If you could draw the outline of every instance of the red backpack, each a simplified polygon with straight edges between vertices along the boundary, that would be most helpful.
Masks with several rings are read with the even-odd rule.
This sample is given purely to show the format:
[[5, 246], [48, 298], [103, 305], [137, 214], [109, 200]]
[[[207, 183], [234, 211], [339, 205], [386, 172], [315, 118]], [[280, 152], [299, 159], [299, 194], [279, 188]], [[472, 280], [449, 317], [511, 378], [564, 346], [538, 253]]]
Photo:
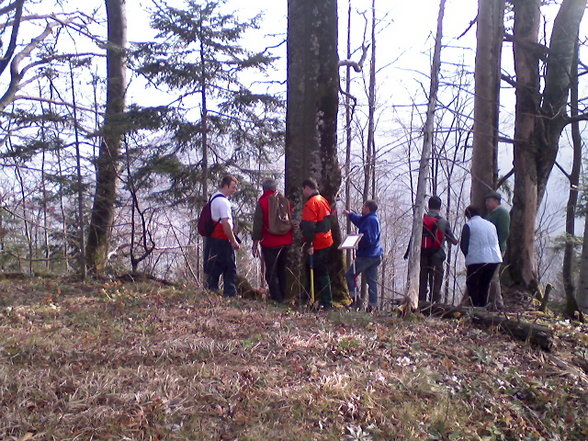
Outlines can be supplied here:
[[198, 223], [197, 227], [198, 231], [201, 236], [210, 236], [214, 230], [216, 226], [221, 220], [215, 222], [212, 218], [211, 209], [211, 205], [212, 201], [218, 197], [225, 197], [224, 195], [218, 194], [211, 198], [204, 206], [201, 211], [200, 215], [198, 219]]
[[423, 232], [422, 236], [421, 249], [428, 250], [437, 250], [441, 248], [445, 237], [443, 231], [439, 229], [437, 224], [441, 216], [429, 216], [425, 215], [423, 218]]

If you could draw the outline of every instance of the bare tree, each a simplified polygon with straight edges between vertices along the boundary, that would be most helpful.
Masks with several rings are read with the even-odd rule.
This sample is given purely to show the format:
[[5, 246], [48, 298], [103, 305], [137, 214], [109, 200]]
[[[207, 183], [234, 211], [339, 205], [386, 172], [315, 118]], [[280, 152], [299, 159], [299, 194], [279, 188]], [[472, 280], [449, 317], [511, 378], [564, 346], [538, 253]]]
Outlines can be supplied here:
[[[564, 127], [572, 121], [565, 113], [571, 81], [571, 70], [579, 27], [586, 5], [586, 0], [563, 0], [553, 25], [549, 50], [538, 44], [538, 33], [541, 22], [540, 13], [541, 0], [515, 0], [514, 5], [514, 21], [513, 44], [516, 79], [513, 83], [516, 96], [514, 150], [514, 182], [513, 207], [511, 213], [511, 233], [507, 250], [510, 277], [516, 285], [534, 291], [538, 289], [535, 248], [535, 226], [538, 208], [544, 196], [547, 183], [557, 155], [561, 133]], [[545, 79], [540, 76], [539, 61], [545, 59]], [[542, 94], [539, 86], [544, 83]]]
[[473, 142], [471, 169], [471, 203], [484, 210], [484, 196], [491, 190], [496, 189], [497, 176], [498, 172], [497, 163], [499, 104], [501, 73], [501, 58], [504, 29], [504, 16], [505, 0], [478, 0], [477, 30], [477, 46], [475, 64], [475, 84]]
[[88, 267], [93, 271], [100, 272], [105, 268], [115, 207], [118, 167], [121, 144], [124, 134], [124, 117], [126, 86], [126, 0], [106, 0], [108, 34], [107, 57], [107, 88], [106, 109], [102, 134], [102, 140], [98, 157], [96, 161], [96, 188], [88, 233], [86, 255]]
[[[327, 0], [319, 2], [312, 0], [288, 0], [288, 72], [286, 150], [286, 191], [296, 213], [302, 209], [301, 184], [306, 177], [314, 177], [319, 181], [322, 193], [334, 208], [341, 180], [341, 172], [338, 164], [336, 135], [339, 85], [337, 48], [337, 0]], [[346, 300], [348, 296], [344, 273], [343, 254], [337, 247], [341, 240], [341, 232], [335, 216], [332, 230], [335, 243], [331, 250], [330, 267], [334, 300]], [[295, 296], [301, 287], [300, 282], [305, 279], [300, 252], [291, 254], [292, 281], [290, 296]]]
[[[430, 87], [425, 124], [423, 131], [423, 146], [419, 166], [417, 187], [415, 196], [411, 238], [420, 238], [422, 233], [422, 222], [427, 183], [430, 170], [430, 159], [432, 151], [434, 132], [433, 134], [435, 112], [437, 101], [437, 94], [439, 86], [439, 75], [441, 64], [441, 45], [443, 33], [443, 20], [446, 0], [440, 0], [433, 58], [431, 68]], [[416, 309], [418, 305], [419, 277], [420, 269], [420, 240], [412, 240], [409, 250], [409, 257], [407, 283], [405, 302], [410, 309]]]

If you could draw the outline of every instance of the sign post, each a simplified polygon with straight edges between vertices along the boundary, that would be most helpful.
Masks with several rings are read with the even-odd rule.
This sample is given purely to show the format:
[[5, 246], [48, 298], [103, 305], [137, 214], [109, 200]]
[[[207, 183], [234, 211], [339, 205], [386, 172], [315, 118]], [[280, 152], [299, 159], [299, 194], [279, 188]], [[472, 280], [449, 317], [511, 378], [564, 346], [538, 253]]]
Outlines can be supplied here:
[[355, 253], [363, 234], [351, 234], [346, 237], [339, 246], [338, 248], [344, 250], [353, 250], [353, 261], [352, 265], [353, 269], [354, 284], [354, 288], [352, 296], [353, 298], [353, 302], [356, 302], [358, 297], [357, 283], [356, 280], [357, 275], [356, 272]]

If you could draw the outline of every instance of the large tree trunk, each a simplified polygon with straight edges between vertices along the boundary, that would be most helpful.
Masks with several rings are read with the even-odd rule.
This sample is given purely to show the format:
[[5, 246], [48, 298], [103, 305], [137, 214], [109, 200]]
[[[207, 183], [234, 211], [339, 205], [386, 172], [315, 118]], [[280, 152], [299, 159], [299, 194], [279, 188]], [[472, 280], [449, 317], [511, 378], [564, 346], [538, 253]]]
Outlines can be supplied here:
[[515, 180], [513, 204], [511, 215], [511, 232], [508, 249], [509, 274], [516, 285], [535, 291], [537, 287], [535, 248], [535, 224], [537, 211], [544, 195], [547, 182], [556, 158], [561, 132], [566, 122], [566, 106], [571, 80], [571, 66], [580, 23], [586, 4], [586, 0], [564, 0], [554, 22], [546, 70], [545, 84], [542, 101], [540, 91], [539, 60], [544, 52], [538, 44], [538, 33], [540, 22], [540, 0], [515, 0], [514, 4], [515, 16], [513, 49], [515, 58], [516, 86], [516, 104], [514, 158]]
[[489, 191], [496, 189], [498, 171], [497, 162], [500, 80], [501, 82], [501, 58], [504, 29], [504, 16], [505, 0], [479, 0], [477, 24], [477, 47], [475, 63], [475, 85], [473, 139], [471, 174], [471, 203], [481, 209], [485, 210], [484, 197]]
[[439, 84], [439, 75], [441, 64], [441, 47], [443, 32], [443, 19], [445, 7], [445, 0], [440, 0], [433, 59], [431, 68], [430, 89], [424, 130], [423, 145], [419, 167], [417, 186], [414, 205], [412, 231], [411, 237], [413, 238], [410, 245], [409, 254], [406, 298], [405, 303], [414, 311], [418, 306], [419, 277], [420, 269], [420, 248], [423, 225], [422, 220], [425, 210], [424, 206], [427, 182], [430, 170], [430, 161], [432, 152], [435, 110], [437, 101], [437, 95]]
[[96, 187], [88, 235], [87, 250], [87, 263], [90, 270], [97, 272], [103, 271], [106, 262], [114, 214], [120, 149], [124, 133], [124, 118], [126, 82], [126, 55], [125, 51], [126, 43], [126, 0], [105, 0], [107, 13], [108, 38], [107, 55], [107, 90], [105, 118], [99, 155], [96, 162]]
[[[301, 191], [302, 181], [308, 177], [314, 177], [319, 181], [321, 192], [334, 207], [341, 180], [341, 174], [337, 159], [336, 126], [337, 122], [339, 78], [338, 73], [337, 38], [337, 0], [327, 0], [319, 2], [312, 0], [288, 0], [288, 73], [286, 147], [286, 190], [296, 213], [300, 213], [303, 203]], [[339, 224], [334, 222], [332, 231], [335, 242], [330, 261], [334, 301], [340, 301], [348, 298], [344, 276], [343, 253], [336, 248], [342, 239]], [[289, 268], [293, 279], [289, 284], [290, 296], [297, 296], [304, 285], [305, 276], [299, 247], [293, 247]]]

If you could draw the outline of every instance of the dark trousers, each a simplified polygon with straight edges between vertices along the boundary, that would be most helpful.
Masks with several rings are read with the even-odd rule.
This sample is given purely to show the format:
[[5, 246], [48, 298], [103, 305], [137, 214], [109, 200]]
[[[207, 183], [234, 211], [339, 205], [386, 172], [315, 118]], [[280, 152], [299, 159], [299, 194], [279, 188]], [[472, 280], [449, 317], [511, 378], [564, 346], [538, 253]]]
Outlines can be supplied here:
[[274, 301], [282, 302], [284, 298], [286, 283], [286, 270], [288, 247], [286, 246], [280, 246], [276, 247], [261, 247], [261, 250], [265, 265], [265, 279], [268, 285], [270, 296]]
[[236, 263], [234, 251], [229, 241], [210, 237], [206, 237], [204, 251], [204, 271], [206, 275], [206, 288], [212, 290], [219, 290], [219, 281], [221, 274], [223, 277], [223, 295], [226, 297], [232, 297], [236, 295]]
[[[318, 299], [321, 305], [327, 307], [332, 306], [332, 298], [331, 283], [328, 268], [328, 260], [330, 252], [330, 247], [322, 250], [314, 250], [314, 254], [307, 259], [307, 268], [310, 272], [311, 259], [314, 273], [315, 291], [315, 300]], [[309, 278], [309, 287], [310, 285], [310, 276]]]
[[[443, 262], [444, 264], [445, 256], [441, 253], [431, 253], [421, 249], [420, 268], [419, 295], [419, 301], [424, 302], [428, 300], [432, 302], [433, 303], [439, 303], [441, 300], [441, 289], [444, 272]], [[430, 294], [428, 299], [427, 298], [428, 293]]]
[[490, 263], [486, 264], [472, 264], [467, 266], [467, 273], [466, 284], [470, 298], [472, 302], [473, 306], [483, 307], [486, 306], [490, 284], [495, 271], [499, 265], [498, 263]]

